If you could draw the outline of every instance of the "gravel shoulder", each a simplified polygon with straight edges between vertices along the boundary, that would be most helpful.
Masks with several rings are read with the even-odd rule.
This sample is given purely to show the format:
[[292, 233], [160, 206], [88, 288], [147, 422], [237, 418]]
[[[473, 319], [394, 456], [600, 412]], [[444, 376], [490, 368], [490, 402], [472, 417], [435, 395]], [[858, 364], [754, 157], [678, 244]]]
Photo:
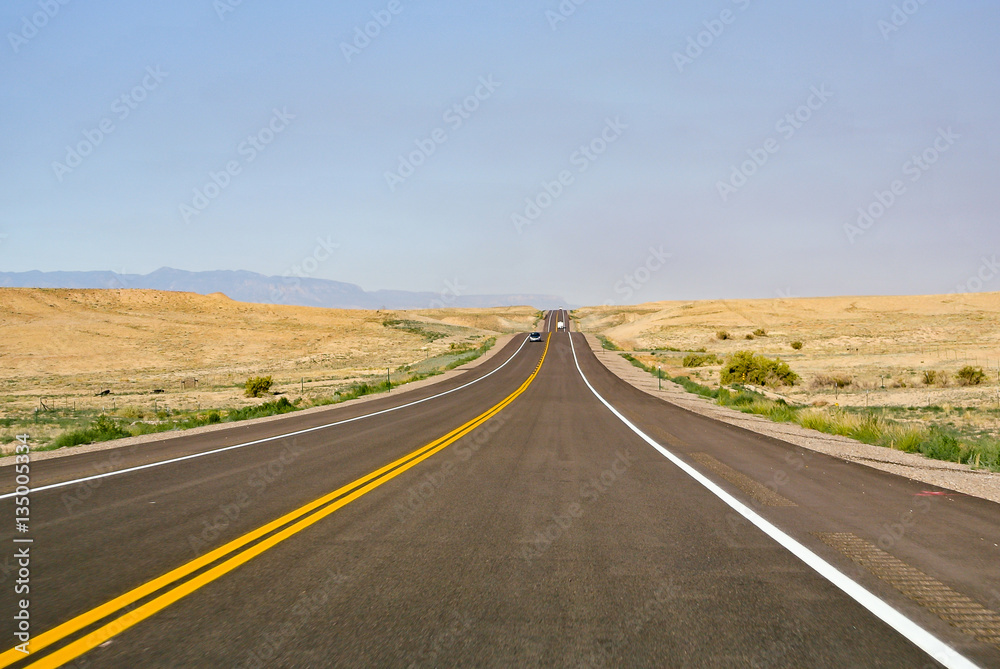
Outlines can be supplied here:
[[761, 416], [743, 413], [734, 409], [717, 405], [712, 401], [687, 392], [681, 386], [665, 380], [662, 389], [658, 391], [655, 377], [632, 365], [617, 352], [603, 349], [599, 340], [593, 335], [587, 333], [586, 338], [594, 354], [612, 373], [639, 390], [685, 409], [717, 420], [791, 443], [798, 446], [922, 482], [1000, 503], [1000, 473], [978, 470], [962, 464], [935, 460], [919, 455], [866, 444], [847, 438], [807, 429], [795, 424], [773, 422]]
[[[172, 431], [150, 434], [80, 446], [63, 448], [57, 450], [33, 452], [31, 458], [33, 462], [92, 452], [145, 445], [179, 437], [213, 432], [231, 429], [237, 426], [246, 426], [271, 422], [277, 422], [292, 416], [300, 416], [329, 410], [333, 408], [365, 403], [387, 397], [383, 392], [361, 397], [333, 405], [313, 407], [288, 414], [276, 415], [236, 422], [228, 422], [204, 426], [181, 431]], [[516, 335], [509, 334], [498, 336], [496, 342], [492, 348], [477, 359], [447, 372], [400, 386], [401, 392], [406, 392], [439, 383], [482, 365], [496, 355]], [[14, 455], [0, 457], [0, 467], [16, 463]]]

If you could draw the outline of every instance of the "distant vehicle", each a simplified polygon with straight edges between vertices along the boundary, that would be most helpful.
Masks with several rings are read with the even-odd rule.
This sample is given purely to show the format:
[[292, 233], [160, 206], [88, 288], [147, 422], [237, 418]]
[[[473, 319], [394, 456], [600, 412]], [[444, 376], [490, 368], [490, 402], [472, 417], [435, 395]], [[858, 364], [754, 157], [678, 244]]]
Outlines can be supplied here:
[[529, 341], [533, 342], [537, 342], [541, 341], [541, 334], [538, 332], [532, 332], [529, 336]]
[[557, 329], [560, 330], [565, 330], [565, 324], [564, 322], [560, 320], [557, 324]]

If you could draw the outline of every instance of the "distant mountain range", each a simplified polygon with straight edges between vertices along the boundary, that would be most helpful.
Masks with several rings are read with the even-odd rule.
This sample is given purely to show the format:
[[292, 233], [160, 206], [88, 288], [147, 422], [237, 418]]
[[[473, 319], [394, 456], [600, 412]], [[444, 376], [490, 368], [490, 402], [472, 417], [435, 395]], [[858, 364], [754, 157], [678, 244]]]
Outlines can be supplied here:
[[247, 271], [216, 271], [192, 272], [164, 267], [146, 275], [120, 274], [110, 271], [50, 272], [0, 272], [0, 287], [66, 288], [93, 289], [127, 288], [190, 292], [202, 294], [222, 293], [234, 300], [244, 302], [350, 309], [421, 309], [446, 307], [479, 308], [525, 305], [541, 308], [568, 306], [559, 296], [524, 294], [496, 295], [457, 295], [459, 288], [447, 289], [441, 293], [388, 290], [366, 291], [354, 284], [323, 279], [267, 276]]

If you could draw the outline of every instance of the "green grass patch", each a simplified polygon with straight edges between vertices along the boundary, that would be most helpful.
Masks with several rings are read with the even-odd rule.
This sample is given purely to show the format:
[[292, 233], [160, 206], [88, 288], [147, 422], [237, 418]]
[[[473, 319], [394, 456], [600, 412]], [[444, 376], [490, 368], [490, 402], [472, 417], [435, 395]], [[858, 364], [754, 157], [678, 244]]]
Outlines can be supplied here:
[[603, 349], [613, 351], [621, 351], [624, 350], [607, 337], [603, 335], [596, 335], [598, 339], [601, 343]]
[[250, 419], [283, 414], [296, 411], [297, 407], [285, 397], [282, 397], [278, 400], [257, 405], [245, 407], [228, 411], [225, 419], [230, 422], [246, 420]]
[[408, 332], [422, 337], [429, 342], [449, 336], [443, 332], [426, 329], [425, 324], [418, 321], [394, 319], [386, 319], [381, 322], [384, 327], [396, 329]]
[[[719, 405], [731, 407], [745, 413], [761, 415], [777, 422], [793, 422], [806, 428], [830, 434], [848, 437], [864, 443], [920, 454], [933, 459], [961, 463], [1000, 472], [1000, 441], [990, 436], [975, 437], [959, 434], [954, 430], [938, 424], [921, 425], [902, 421], [891, 417], [905, 412], [897, 407], [882, 409], [842, 409], [828, 410], [791, 405], [783, 400], [775, 400], [737, 385], [715, 389], [695, 382], [686, 376], [663, 377], [681, 386], [688, 392], [715, 400]], [[629, 354], [621, 354], [630, 363], [654, 375], [659, 374], [657, 369], [643, 363]], [[940, 413], [941, 407], [932, 407]]]
[[107, 441], [127, 437], [132, 435], [122, 424], [107, 416], [101, 414], [88, 427], [63, 433], [53, 441], [51, 448], [61, 448]]
[[722, 361], [714, 354], [700, 354], [692, 353], [687, 355], [683, 358], [682, 365], [688, 368], [695, 368], [710, 365], [718, 364]]

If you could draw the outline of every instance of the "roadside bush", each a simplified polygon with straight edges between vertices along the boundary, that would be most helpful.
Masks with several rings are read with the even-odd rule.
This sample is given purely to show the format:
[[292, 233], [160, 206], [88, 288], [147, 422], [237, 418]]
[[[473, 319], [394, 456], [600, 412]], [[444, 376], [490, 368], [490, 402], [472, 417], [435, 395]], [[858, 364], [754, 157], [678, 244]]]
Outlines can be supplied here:
[[745, 335], [745, 339], [748, 340], [754, 340], [755, 338], [754, 334], [749, 333]]
[[799, 341], [795, 341], [791, 343], [791, 347], [795, 350], [801, 350], [803, 347], [803, 342]]
[[934, 370], [925, 370], [923, 373], [923, 383], [929, 386], [934, 385], [937, 379], [938, 372]]
[[957, 376], [960, 384], [964, 386], [979, 385], [985, 381], [986, 377], [984, 370], [980, 367], [975, 367], [967, 365], [958, 371]]
[[265, 377], [252, 377], [247, 379], [245, 386], [245, 395], [248, 397], [260, 398], [270, 391], [273, 385], [273, 380], [271, 376]]
[[828, 433], [832, 433], [832, 421], [826, 412], [816, 409], [812, 409], [802, 413], [800, 416], [799, 424], [806, 428]]
[[842, 389], [851, 386], [854, 382], [853, 377], [849, 376], [827, 375], [817, 375], [813, 382], [814, 387], [819, 388], [833, 388]]
[[731, 339], [730, 333], [724, 330], [719, 330], [716, 334], [717, 339], [722, 340], [726, 340]]
[[297, 409], [286, 397], [282, 397], [278, 400], [254, 406], [250, 406], [239, 409], [230, 410], [226, 418], [230, 421], [239, 421], [256, 418], [287, 413]]
[[683, 359], [682, 364], [684, 367], [693, 368], [699, 367], [707, 365], [717, 364], [722, 361], [714, 354], [701, 355], [699, 354], [688, 354]]
[[748, 351], [737, 351], [724, 364], [721, 371], [721, 384], [740, 383], [748, 383], [764, 386], [794, 385], [800, 377], [790, 369], [788, 365], [779, 359], [773, 360], [765, 356]]
[[762, 328], [757, 328], [759, 329], [754, 330], [753, 335], [756, 337], [764, 337], [768, 336], [767, 332], [766, 330]]
[[86, 428], [65, 433], [56, 438], [53, 444], [57, 448], [87, 444], [112, 440], [132, 436], [132, 434], [119, 423], [105, 415], [101, 415]]
[[935, 459], [956, 462], [961, 462], [962, 450], [960, 445], [956, 438], [946, 433], [939, 429], [935, 428], [931, 433], [930, 438], [919, 445], [919, 451], [928, 457]]

